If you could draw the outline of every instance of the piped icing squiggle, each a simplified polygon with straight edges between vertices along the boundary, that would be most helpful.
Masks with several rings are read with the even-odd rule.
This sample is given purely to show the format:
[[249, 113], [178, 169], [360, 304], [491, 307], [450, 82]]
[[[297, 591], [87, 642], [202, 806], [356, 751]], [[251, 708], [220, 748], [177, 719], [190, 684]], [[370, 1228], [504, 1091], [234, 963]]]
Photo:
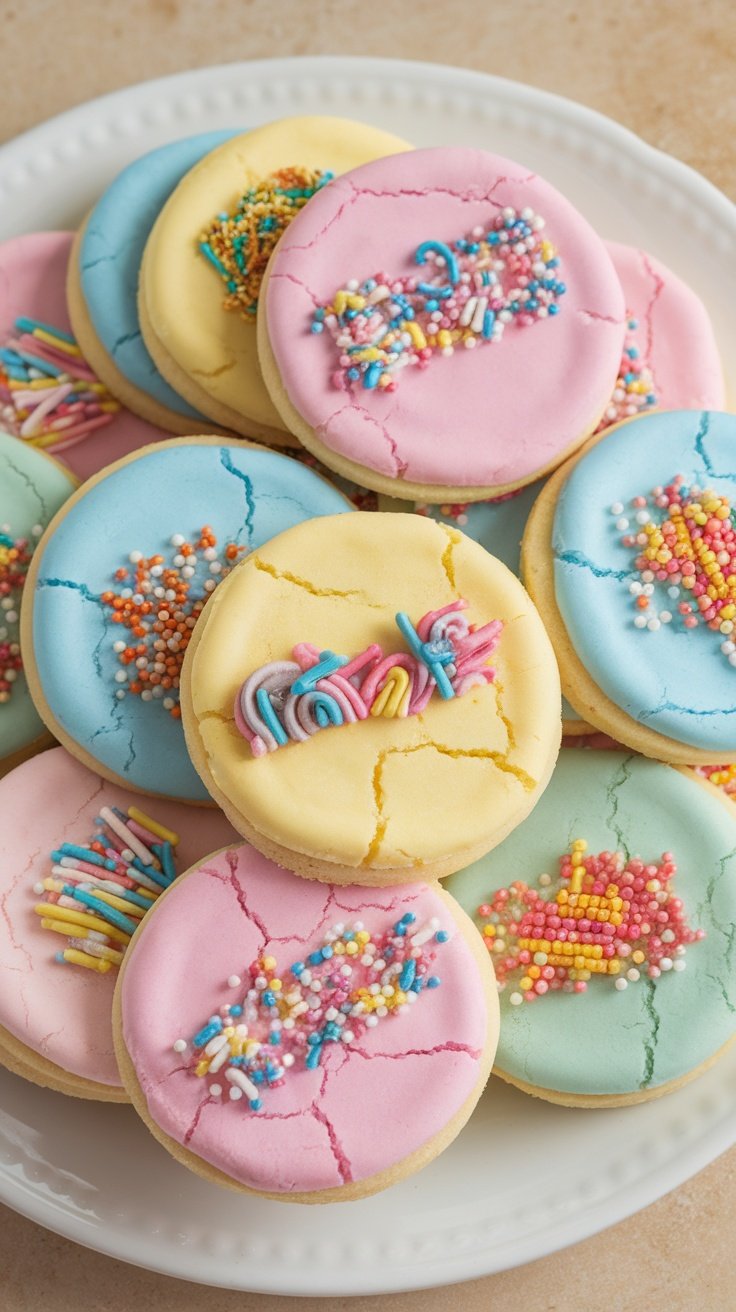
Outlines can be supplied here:
[[415, 629], [406, 613], [397, 613], [396, 622], [411, 651], [386, 654], [374, 643], [353, 659], [303, 643], [293, 648], [293, 659], [270, 662], [251, 674], [240, 687], [235, 702], [235, 722], [241, 734], [249, 740], [254, 757], [259, 757], [291, 742], [302, 742], [324, 728], [376, 717], [401, 718], [423, 712], [436, 690], [445, 701], [493, 681], [496, 672], [487, 663], [501, 637], [504, 622], [494, 619], [479, 629], [469, 623], [463, 612], [469, 604], [462, 598], [423, 616]]
[[438, 948], [451, 937], [437, 916], [417, 926], [414, 912], [407, 912], [389, 928], [373, 933], [359, 920], [351, 924], [337, 923], [326, 933], [320, 946], [295, 963], [280, 977], [276, 959], [267, 953], [249, 965], [245, 980], [234, 974], [226, 982], [242, 1001], [225, 1005], [208, 1018], [189, 1043], [181, 1037], [173, 1043], [174, 1052], [188, 1055], [190, 1072], [208, 1081], [208, 1096], [218, 1100], [227, 1092], [230, 1101], [245, 1099], [250, 1111], [259, 1111], [263, 1105], [262, 1092], [283, 1085], [290, 1071], [316, 1070], [330, 1044], [350, 1045], [388, 1018], [407, 1016], [423, 991], [440, 987], [441, 979], [430, 971]]
[[487, 229], [477, 225], [467, 237], [456, 240], [451, 247], [439, 240], [422, 241], [415, 253], [415, 263], [429, 266], [430, 278], [392, 277], [383, 271], [361, 283], [350, 279], [328, 305], [317, 307], [312, 318], [311, 332], [319, 334], [327, 328], [340, 352], [339, 369], [333, 375], [333, 385], [344, 390], [359, 381], [364, 389], [396, 390], [398, 372], [410, 364], [425, 368], [435, 353], [451, 356], [457, 344], [468, 348], [500, 341], [508, 324], [527, 326], [560, 313], [560, 299], [567, 289], [558, 274], [560, 262], [551, 243], [541, 235], [546, 221], [528, 206], [520, 211], [510, 206], [500, 211]]

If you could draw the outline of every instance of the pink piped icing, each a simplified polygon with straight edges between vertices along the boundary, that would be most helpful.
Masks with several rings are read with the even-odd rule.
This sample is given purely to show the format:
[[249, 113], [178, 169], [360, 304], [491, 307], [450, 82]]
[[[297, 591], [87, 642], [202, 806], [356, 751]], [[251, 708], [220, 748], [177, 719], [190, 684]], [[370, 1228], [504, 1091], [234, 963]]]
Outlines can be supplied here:
[[[625, 328], [625, 309], [621, 287], [604, 244], [577, 210], [547, 182], [512, 161], [471, 148], [434, 148], [379, 160], [338, 178], [309, 202], [284, 236], [273, 259], [266, 296], [269, 338], [288, 398], [328, 449], [380, 475], [441, 486], [497, 486], [528, 481], [574, 446], [597, 424], [616, 379]], [[475, 351], [461, 349], [425, 369], [404, 369], [397, 392], [340, 391], [334, 386], [334, 345], [328, 333], [314, 336], [309, 327], [316, 306], [329, 304], [337, 288], [388, 268], [395, 277], [415, 275], [414, 251], [425, 240], [453, 241], [478, 225], [483, 226], [506, 205], [520, 212], [529, 206], [545, 219], [546, 231], [560, 256], [566, 289], [560, 314], [527, 330], [508, 331], [499, 342]]]
[[[456, 929], [446, 903], [426, 884], [380, 889], [336, 887], [292, 876], [246, 845], [207, 860], [177, 887], [140, 932], [127, 964], [122, 993], [124, 1039], [152, 1118], [171, 1138], [248, 1188], [284, 1193], [311, 1192], [365, 1179], [395, 1165], [435, 1137], [462, 1106], [478, 1083], [489, 1023], [486, 983], [465, 938]], [[419, 923], [437, 916], [451, 935], [435, 961], [441, 986], [422, 992], [408, 1014], [392, 1017], [365, 1034], [355, 1046], [331, 1045], [316, 1070], [292, 1069], [283, 1084], [266, 1092], [262, 1111], [251, 1112], [241, 1103], [209, 1095], [206, 1081], [191, 1074], [191, 1047], [182, 1056], [173, 1051], [174, 1041], [194, 1036], [205, 1018], [236, 998], [227, 978], [244, 974], [245, 965], [264, 953], [274, 955], [285, 978], [291, 965], [319, 946], [333, 923], [358, 920], [378, 932], [411, 910]]]

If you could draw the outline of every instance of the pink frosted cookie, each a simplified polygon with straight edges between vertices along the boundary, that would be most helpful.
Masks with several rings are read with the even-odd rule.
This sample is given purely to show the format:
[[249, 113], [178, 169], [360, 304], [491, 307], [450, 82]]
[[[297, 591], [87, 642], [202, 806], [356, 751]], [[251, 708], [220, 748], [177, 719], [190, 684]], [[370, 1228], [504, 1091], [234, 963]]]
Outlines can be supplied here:
[[376, 1191], [420, 1168], [451, 1142], [471, 1114], [488, 1076], [498, 1040], [498, 1004], [492, 968], [469, 918], [437, 885], [416, 884], [402, 888], [337, 887], [295, 878], [245, 844], [214, 855], [165, 894], [127, 954], [116, 995], [114, 1025], [118, 1061], [130, 1098], [154, 1134], [177, 1159], [212, 1181], [276, 1198], [314, 1202], [361, 1197]]
[[[191, 808], [158, 798], [149, 800], [98, 778], [60, 747], [36, 756], [0, 780], [0, 975], [6, 983], [0, 991], [0, 1062], [34, 1082], [76, 1096], [112, 1101], [126, 1101], [114, 1056], [111, 1013], [114, 985], [121, 958], [141, 916], [172, 879], [210, 851], [234, 839], [234, 832], [220, 812]], [[152, 834], [135, 816], [154, 822], [162, 832]]]
[[263, 375], [285, 423], [329, 468], [383, 492], [430, 501], [482, 499], [527, 484], [569, 456], [598, 425], [617, 377], [626, 324], [624, 296], [606, 247], [575, 208], [549, 184], [516, 163], [478, 150], [454, 147], [419, 150], [361, 166], [316, 194], [283, 236], [270, 262], [258, 328]]
[[99, 381], [80, 353], [70, 329], [65, 287], [73, 234], [63, 231], [25, 234], [0, 244], [0, 428], [39, 447], [58, 458], [83, 480], [110, 463], [167, 435], [122, 407]]
[[704, 305], [693, 289], [653, 256], [638, 248], [608, 241], [606, 245], [626, 298], [628, 322], [618, 379], [600, 424], [601, 429], [655, 406], [661, 409], [724, 409], [725, 391], [720, 358], [711, 321]]

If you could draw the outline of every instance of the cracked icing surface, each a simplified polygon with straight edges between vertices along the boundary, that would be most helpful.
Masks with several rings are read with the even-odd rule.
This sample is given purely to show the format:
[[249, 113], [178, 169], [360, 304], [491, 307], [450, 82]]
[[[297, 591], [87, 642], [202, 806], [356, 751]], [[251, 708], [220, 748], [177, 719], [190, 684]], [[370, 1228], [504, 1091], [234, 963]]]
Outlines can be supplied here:
[[128, 695], [123, 701], [115, 700], [117, 660], [111, 646], [120, 633], [99, 595], [111, 586], [115, 569], [126, 564], [133, 549], [148, 555], [167, 550], [172, 533], [188, 536], [209, 523], [222, 547], [229, 540], [255, 549], [275, 534], [314, 515], [336, 513], [347, 508], [343, 496], [304, 465], [273, 452], [236, 443], [173, 441], [121, 466], [89, 488], [68, 511], [46, 545], [39, 566], [33, 612], [33, 641], [36, 669], [51, 716], [82, 750], [115, 774], [142, 789], [184, 799], [207, 800], [207, 793], [187, 755], [181, 724], [159, 706]]
[[[75, 481], [56, 463], [37, 450], [0, 431], [0, 525], [8, 523], [12, 537], [30, 536], [31, 530], [37, 523], [44, 527], [75, 489]], [[27, 746], [44, 733], [44, 726], [32, 703], [25, 676], [21, 670], [16, 679], [9, 702], [0, 705], [0, 759], [13, 755]]]
[[[576, 464], [560, 493], [555, 513], [553, 540], [555, 597], [577, 655], [602, 691], [633, 719], [678, 742], [709, 751], [729, 761], [736, 751], [736, 673], [720, 653], [718, 637], [705, 627], [683, 632], [673, 623], [656, 632], [635, 629], [628, 583], [637, 576], [632, 564], [633, 551], [624, 547], [609, 506], [619, 500], [629, 515], [632, 498], [669, 482], [674, 474], [682, 473], [687, 481], [709, 487], [733, 500], [736, 481], [736, 417], [722, 413], [680, 411], [667, 414], [659, 412], [633, 420], [602, 439]], [[660, 606], [667, 604], [666, 591], [657, 583]]]
[[[74, 234], [63, 232], [48, 232], [23, 235], [0, 244], [0, 338], [8, 337], [17, 316], [36, 318], [66, 332], [71, 332], [66, 299], [66, 273]], [[59, 453], [59, 459], [81, 479], [87, 478], [108, 464], [165, 435], [121, 406], [110, 424]]]
[[[127, 961], [122, 988], [122, 1035], [153, 1121], [174, 1140], [249, 1188], [285, 1193], [315, 1191], [365, 1179], [395, 1165], [433, 1139], [460, 1110], [479, 1082], [483, 1054], [497, 1039], [497, 1012], [488, 977], [482, 972], [463, 934], [453, 927], [449, 905], [424, 884], [399, 889], [336, 888], [292, 877], [249, 847], [209, 859], [168, 895], [137, 937]], [[436, 961], [441, 987], [421, 995], [410, 1013], [387, 1020], [368, 1032], [354, 1049], [332, 1044], [317, 1070], [294, 1069], [283, 1086], [270, 1090], [263, 1111], [254, 1114], [235, 1103], [206, 1096], [206, 1084], [184, 1068], [171, 1046], [176, 1037], [194, 1035], [202, 1019], [234, 996], [225, 983], [230, 974], [240, 974], [265, 948], [285, 970], [334, 923], [362, 919], [367, 927], [381, 928], [410, 909], [421, 924], [435, 914], [454, 933]]]
[[[55, 963], [56, 937], [41, 928], [40, 918], [32, 911], [38, 899], [33, 890], [34, 883], [51, 874], [50, 852], [62, 842], [80, 842], [94, 833], [94, 819], [102, 806], [140, 805], [141, 798], [98, 778], [61, 748], [55, 748], [16, 768], [0, 782], [0, 810], [4, 818], [0, 833], [0, 972], [5, 982], [0, 992], [0, 1025], [36, 1052], [75, 1075], [109, 1085], [121, 1086], [113, 1051], [111, 1010], [116, 971], [104, 975]], [[158, 800], [150, 808], [158, 820], [182, 835], [176, 862], [181, 872], [236, 836], [222, 814]]]
[[640, 757], [611, 752], [563, 752], [544, 795], [530, 817], [491, 854], [451, 878], [446, 887], [472, 916], [489, 893], [517, 878], [535, 885], [540, 873], [556, 874], [558, 858], [573, 837], [585, 837], [591, 851], [624, 849], [647, 860], [672, 850], [678, 869], [672, 885], [675, 895], [683, 899], [689, 926], [706, 930], [706, 938], [688, 948], [685, 971], [633, 984], [620, 994], [608, 981], [591, 980], [584, 995], [549, 994], [535, 1004], [513, 1008], [501, 994], [502, 1030], [495, 1066], [506, 1075], [545, 1090], [593, 1095], [637, 1093], [684, 1077], [715, 1054], [736, 1033], [736, 819], [723, 801], [686, 774]]
[[284, 427], [263, 383], [257, 357], [255, 323], [223, 309], [223, 284], [196, 249], [198, 238], [219, 211], [233, 212], [244, 189], [281, 168], [294, 164], [342, 173], [378, 156], [407, 149], [399, 138], [373, 127], [335, 118], [304, 117], [284, 120], [236, 137], [211, 152], [184, 177], [167, 202], [153, 228], [142, 268], [142, 291], [150, 329], [176, 367], [196, 380], [197, 404], [206, 411], [208, 399], [258, 423], [276, 429]]
[[[545, 782], [560, 740], [559, 679], [547, 636], [519, 581], [502, 565], [460, 533], [416, 516], [357, 512], [339, 519], [301, 526], [267, 544], [235, 571], [215, 594], [185, 672], [191, 704], [183, 707], [192, 744], [203, 750], [216, 794], [250, 829], [290, 851], [377, 877], [443, 863], [443, 872], [493, 843], [528, 811]], [[506, 624], [492, 661], [499, 681], [447, 702], [434, 698], [422, 714], [402, 719], [368, 718], [257, 759], [232, 724], [236, 690], [248, 674], [270, 660], [288, 658], [295, 643], [307, 641], [343, 654], [357, 653], [375, 641], [388, 652], [404, 649], [393, 618], [402, 609], [414, 619], [459, 597], [467, 598], [471, 623], [501, 618]]]
[[[316, 195], [285, 234], [271, 263], [266, 298], [268, 337], [287, 397], [327, 450], [385, 478], [444, 487], [493, 487], [527, 482], [579, 443], [597, 423], [616, 378], [624, 332], [624, 305], [620, 285], [602, 242], [569, 203], [548, 184], [516, 163], [477, 150], [441, 147], [370, 163]], [[560, 315], [526, 330], [511, 328], [500, 342], [477, 351], [457, 350], [451, 359], [434, 359], [426, 370], [405, 370], [397, 393], [367, 392], [359, 387], [347, 397], [331, 383], [338, 360], [329, 333], [316, 338], [308, 331], [315, 300], [324, 306], [349, 278], [366, 279], [382, 269], [395, 276], [416, 272], [413, 252], [424, 239], [454, 241], [507, 205], [532, 208], [547, 220], [546, 234], [557, 248], [567, 290]]]
[[90, 214], [82, 238], [79, 257], [81, 287], [96, 335], [119, 369], [130, 382], [160, 404], [188, 417], [197, 417], [197, 412], [182, 399], [159, 373], [143, 341], [137, 311], [138, 278], [145, 243], [162, 207], [182, 177], [206, 154], [235, 134], [227, 131], [215, 131], [169, 143], [139, 158], [121, 172], [104, 193]]

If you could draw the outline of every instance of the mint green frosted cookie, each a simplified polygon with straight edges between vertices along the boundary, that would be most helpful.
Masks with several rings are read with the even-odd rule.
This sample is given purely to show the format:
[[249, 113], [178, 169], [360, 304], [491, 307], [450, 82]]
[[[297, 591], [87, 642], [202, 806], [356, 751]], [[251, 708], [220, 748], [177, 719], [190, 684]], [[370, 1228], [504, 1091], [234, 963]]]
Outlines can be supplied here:
[[4, 772], [42, 744], [47, 735], [31, 700], [23, 670], [18, 624], [22, 590], [28, 565], [36, 545], [47, 524], [77, 486], [77, 480], [50, 457], [19, 439], [0, 431], [0, 772]]
[[651, 1098], [676, 1088], [708, 1066], [736, 1036], [736, 816], [732, 805], [692, 774], [636, 756], [609, 751], [562, 753], [547, 789], [529, 817], [490, 854], [448, 879], [446, 887], [476, 920], [494, 961], [501, 994], [502, 1024], [495, 1072], [540, 1098], [576, 1106], [618, 1105]]

